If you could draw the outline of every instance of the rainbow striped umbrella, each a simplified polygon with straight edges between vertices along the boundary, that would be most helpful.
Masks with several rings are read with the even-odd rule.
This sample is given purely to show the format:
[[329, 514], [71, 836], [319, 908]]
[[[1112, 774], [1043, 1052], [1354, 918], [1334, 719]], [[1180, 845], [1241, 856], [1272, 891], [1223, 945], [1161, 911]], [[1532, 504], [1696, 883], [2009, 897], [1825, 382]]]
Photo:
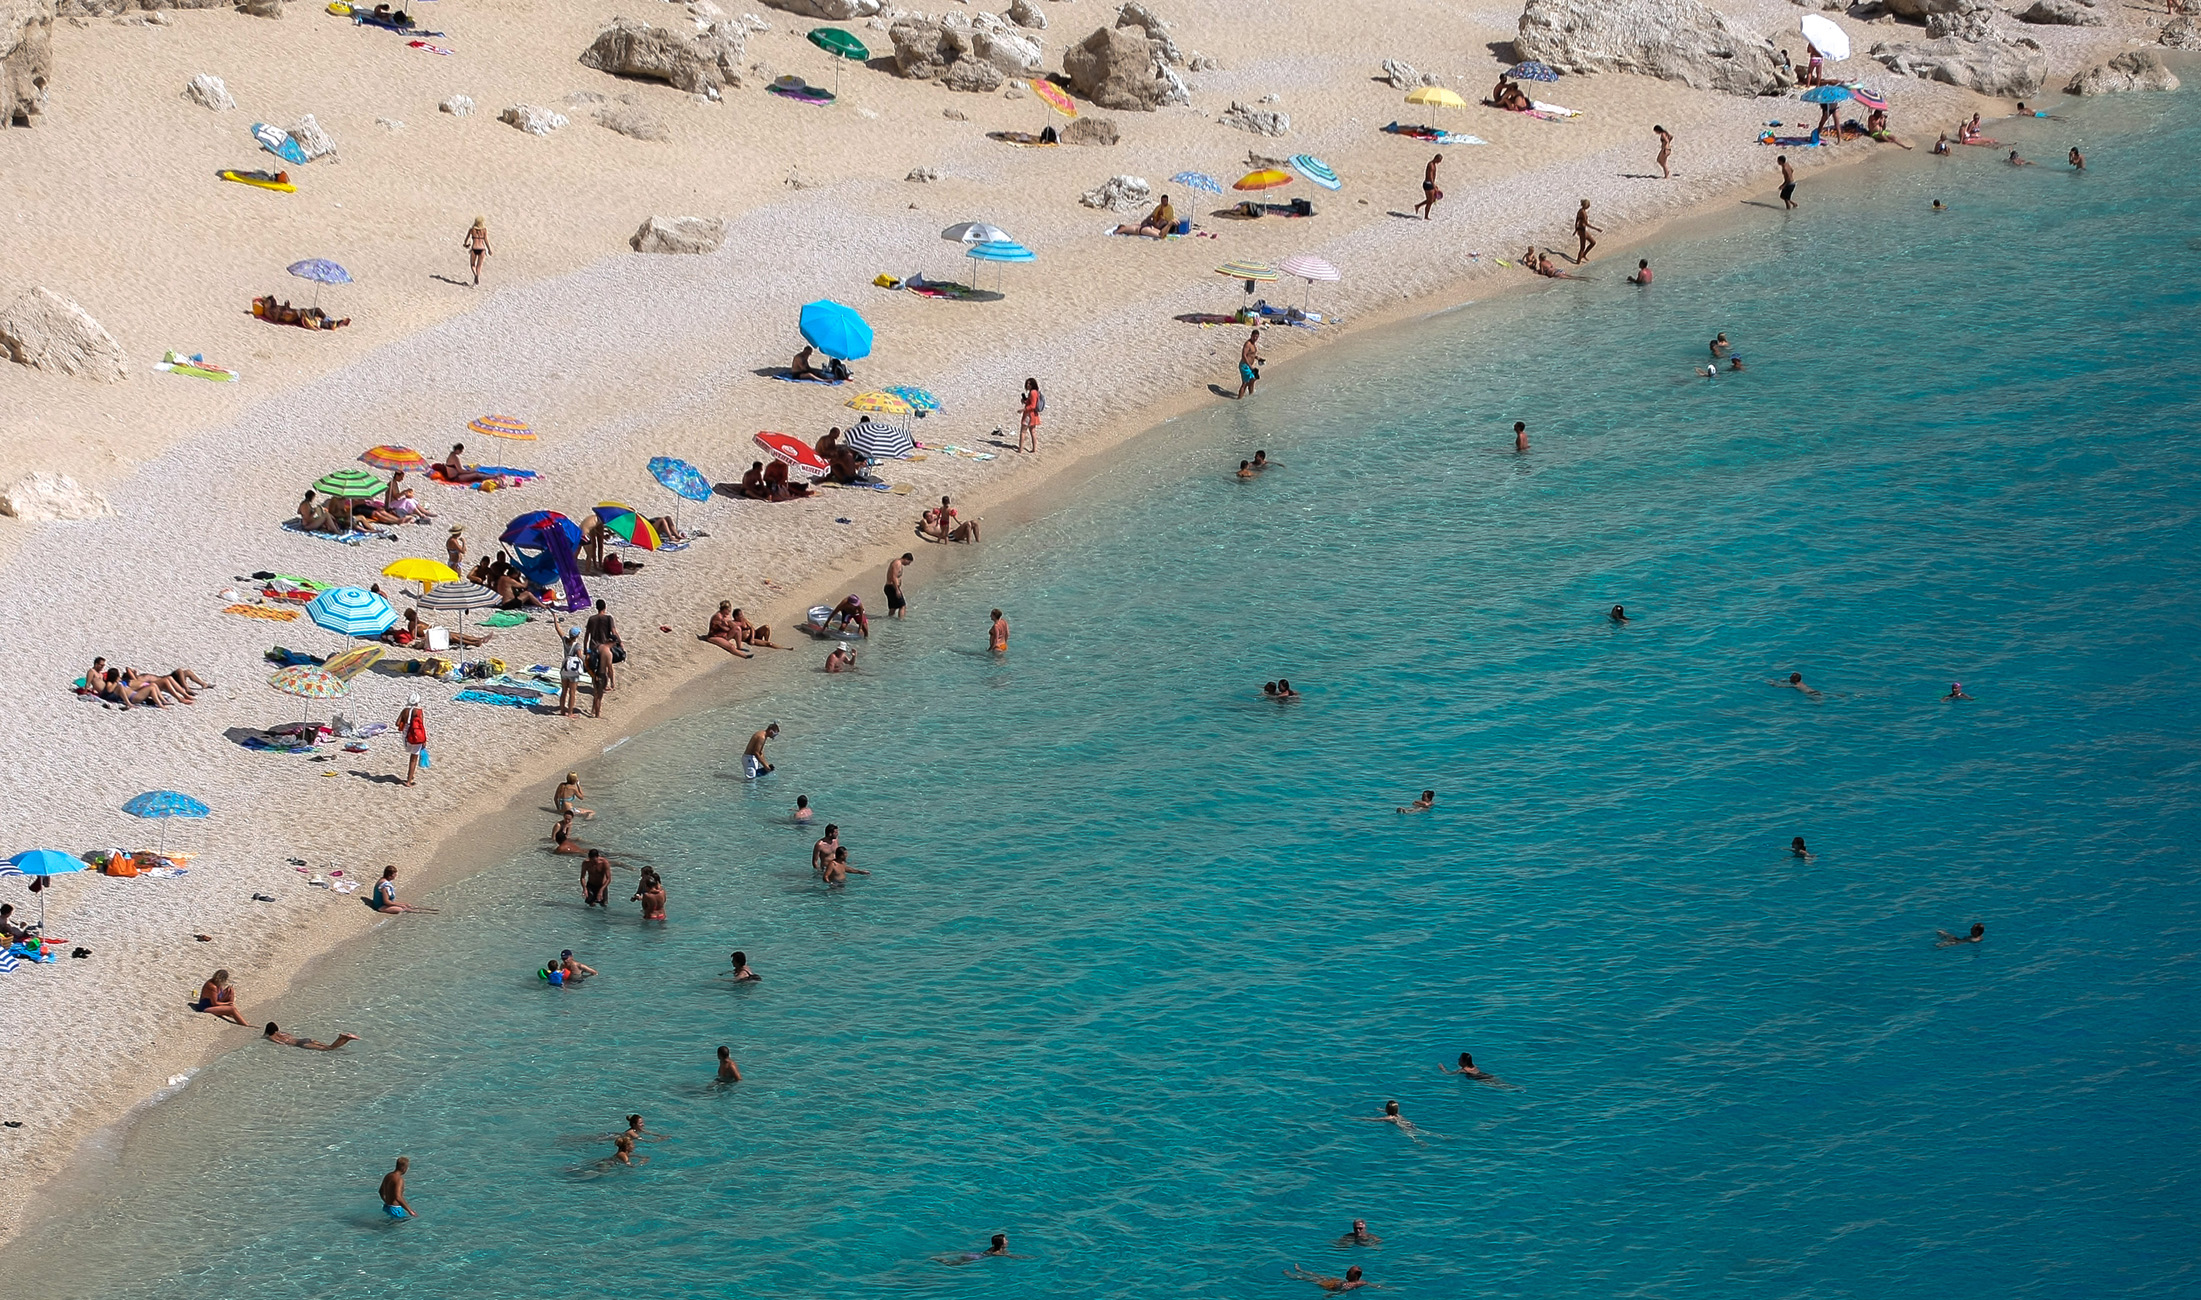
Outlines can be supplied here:
[[514, 417], [497, 414], [480, 416], [468, 423], [467, 427], [470, 431], [487, 436], [519, 440], [536, 440], [537, 436], [529, 424]]
[[358, 459], [371, 467], [386, 470], [425, 473], [433, 465], [423, 454], [410, 448], [393, 445], [378, 445], [363, 453]]
[[607, 501], [598, 504], [593, 510], [609, 530], [641, 549], [655, 551], [663, 541], [650, 521], [631, 507], [619, 502]]

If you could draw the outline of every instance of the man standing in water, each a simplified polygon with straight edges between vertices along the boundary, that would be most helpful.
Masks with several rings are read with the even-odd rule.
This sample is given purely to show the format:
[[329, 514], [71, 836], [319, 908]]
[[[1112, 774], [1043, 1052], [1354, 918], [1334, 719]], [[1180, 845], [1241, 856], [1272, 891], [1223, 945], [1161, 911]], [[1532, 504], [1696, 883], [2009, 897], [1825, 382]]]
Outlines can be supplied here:
[[990, 650], [996, 654], [1004, 654], [1008, 648], [1009, 638], [1009, 624], [1002, 610], [996, 608], [991, 611], [992, 621], [989, 636]]
[[1442, 198], [1443, 194], [1437, 185], [1437, 171], [1444, 158], [1440, 152], [1431, 158], [1425, 168], [1425, 174], [1422, 186], [1424, 197], [1414, 210], [1421, 212], [1425, 221], [1432, 219], [1434, 204]]
[[1779, 196], [1786, 209], [1794, 210], [1798, 205], [1793, 198], [1796, 184], [1793, 168], [1785, 155], [1777, 156], [1776, 161], [1782, 177], [1782, 183], [1779, 190]]
[[744, 779], [753, 779], [776, 770], [766, 759], [765, 743], [779, 734], [779, 728], [776, 722], [753, 734], [748, 743], [742, 758]]
[[1574, 222], [1574, 230], [1579, 242], [1579, 248], [1575, 260], [1577, 265], [1585, 264], [1590, 252], [1598, 244], [1591, 232], [1602, 229], [1589, 222], [1590, 201], [1584, 197], [1581, 201]]
[[1237, 394], [1237, 399], [1242, 400], [1251, 395], [1260, 376], [1258, 366], [1263, 360], [1258, 354], [1259, 329], [1254, 329], [1242, 347], [1240, 361], [1241, 386]]
[[1517, 453], [1527, 453], [1530, 449], [1525, 422], [1517, 421], [1513, 427], [1514, 433], [1514, 448]]
[[379, 1194], [388, 1217], [395, 1220], [416, 1217], [405, 1197], [404, 1180], [409, 1167], [409, 1157], [399, 1156], [396, 1161], [393, 1170], [383, 1176], [379, 1188]]
[[612, 866], [600, 849], [593, 848], [588, 851], [582, 867], [581, 880], [583, 886], [585, 907], [602, 906], [608, 908], [608, 885]]
[[906, 566], [914, 561], [913, 553], [904, 552], [898, 559], [891, 562], [886, 573], [885, 592], [889, 616], [898, 619], [906, 617], [907, 602], [903, 592], [903, 577]]

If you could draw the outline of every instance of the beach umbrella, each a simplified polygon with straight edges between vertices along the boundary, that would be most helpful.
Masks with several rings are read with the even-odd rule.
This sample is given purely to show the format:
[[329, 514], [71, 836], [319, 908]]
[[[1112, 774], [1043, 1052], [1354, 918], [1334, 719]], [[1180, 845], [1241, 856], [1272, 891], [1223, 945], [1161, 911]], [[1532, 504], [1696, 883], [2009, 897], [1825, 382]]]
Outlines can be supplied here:
[[432, 463], [421, 453], [408, 447], [392, 445], [380, 445], [369, 449], [357, 459], [374, 468], [386, 470], [425, 473], [432, 467]]
[[[976, 261], [994, 263], [1001, 266], [1012, 263], [1028, 263], [1035, 260], [1035, 254], [1027, 248], [1013, 241], [992, 241], [968, 246], [965, 256]], [[1001, 276], [997, 275], [997, 290], [1002, 282]]]
[[1802, 34], [1810, 45], [1832, 62], [1840, 62], [1849, 58], [1852, 51], [1849, 37], [1839, 26], [1821, 14], [1810, 13], [1801, 16], [1799, 26]]
[[1466, 102], [1460, 95], [1446, 88], [1433, 86], [1423, 86], [1406, 95], [1406, 103], [1413, 105], [1464, 109]]
[[325, 285], [351, 283], [351, 277], [343, 267], [327, 259], [314, 258], [296, 262], [286, 268], [289, 274], [316, 283], [313, 306], [317, 308], [320, 286]]
[[941, 404], [938, 398], [927, 389], [909, 385], [890, 385], [884, 391], [899, 397], [909, 404], [914, 411], [920, 415], [941, 409]]
[[1198, 191], [1220, 194], [1223, 190], [1223, 184], [1214, 177], [1200, 172], [1187, 170], [1179, 173], [1172, 177], [1172, 183], [1183, 185]]
[[1888, 100], [1878, 92], [1858, 85], [1849, 86], [1852, 100], [1870, 109], [1885, 110], [1888, 106]]
[[1279, 278], [1278, 269], [1263, 263], [1233, 259], [1215, 268], [1215, 272], [1244, 282], [1246, 294], [1251, 295], [1255, 290], [1256, 282], [1273, 282]]
[[1554, 82], [1559, 79], [1560, 73], [1543, 62], [1530, 60], [1516, 64], [1510, 71], [1510, 75], [1516, 79], [1543, 82]]
[[383, 480], [362, 469], [345, 468], [326, 475], [314, 482], [314, 489], [329, 496], [356, 499], [372, 498], [382, 492], [386, 486]]
[[816, 476], [830, 473], [830, 465], [808, 445], [786, 434], [772, 431], [761, 431], [754, 436], [753, 442], [775, 458], [795, 468]]
[[129, 800], [121, 807], [126, 814], [142, 819], [155, 819], [163, 822], [156, 852], [165, 857], [165, 825], [167, 820], [177, 818], [203, 819], [211, 813], [207, 805], [187, 795], [171, 791], [148, 791]]
[[582, 540], [581, 529], [569, 518], [555, 511], [532, 511], [510, 521], [500, 537], [501, 542], [528, 549], [543, 549], [547, 544], [547, 536], [554, 534], [561, 536], [568, 545], [578, 547]]
[[[467, 626], [466, 613], [472, 610], [496, 607], [503, 601], [495, 590], [470, 581], [461, 580], [454, 582], [443, 582], [424, 592], [416, 603], [421, 610], [436, 612], [457, 612], [460, 616], [460, 629], [463, 634]], [[334, 672], [337, 660], [372, 649], [379, 658], [380, 647], [364, 647], [359, 651], [350, 652], [324, 664], [323, 668]]]
[[802, 306], [798, 319], [799, 331], [804, 340], [828, 356], [846, 361], [860, 359], [869, 355], [874, 341], [872, 329], [854, 309], [832, 300], [819, 300]]
[[908, 417], [915, 409], [911, 403], [894, 393], [883, 391], [873, 391], [860, 394], [848, 400], [845, 405], [851, 409], [864, 412]]
[[1803, 102], [1818, 104], [1832, 104], [1847, 101], [1853, 97], [1847, 87], [1828, 85], [1813, 87], [1805, 91], [1800, 97]]
[[1311, 304], [1311, 284], [1316, 281], [1333, 282], [1341, 279], [1340, 273], [1335, 266], [1324, 259], [1312, 255], [1300, 254], [1285, 259], [1277, 266], [1280, 272], [1299, 278], [1307, 282], [1307, 293], [1302, 305]]
[[385, 655], [384, 647], [372, 643], [355, 647], [325, 660], [320, 669], [348, 684]]
[[1341, 182], [1333, 170], [1320, 160], [1308, 154], [1295, 154], [1289, 161], [1292, 169], [1313, 183], [1327, 190], [1335, 191], [1341, 189]]
[[603, 521], [606, 528], [641, 549], [655, 551], [662, 540], [651, 522], [631, 507], [619, 502], [605, 501], [593, 508], [596, 516]]
[[812, 44], [833, 56], [836, 76], [836, 95], [840, 86], [840, 70], [843, 62], [851, 59], [861, 61], [869, 58], [868, 48], [853, 34], [837, 28], [821, 27], [810, 30], [807, 37]]
[[536, 440], [537, 436], [529, 424], [514, 417], [496, 414], [479, 416], [468, 422], [467, 429], [478, 434], [515, 440]]
[[659, 484], [679, 497], [696, 502], [708, 501], [711, 496], [711, 483], [697, 468], [682, 460], [666, 456], [651, 458], [646, 469]]
[[866, 419], [844, 433], [842, 443], [853, 451], [871, 460], [907, 458], [914, 450], [914, 442], [906, 432], [879, 421]]
[[[348, 683], [321, 668], [300, 665], [283, 669], [268, 679], [268, 684], [277, 691], [309, 701], [337, 699], [348, 692]], [[301, 723], [310, 723], [310, 704]]]
[[[5, 859], [5, 874], [36, 877], [47, 877], [83, 871], [87, 865], [83, 860], [62, 852], [48, 849], [31, 849]], [[40, 890], [41, 908], [39, 929], [42, 935], [45, 927], [45, 890]]]
[[398, 616], [386, 600], [379, 595], [356, 587], [338, 587], [323, 592], [306, 605], [305, 610], [310, 620], [323, 629], [351, 638], [361, 636], [378, 637], [397, 622]]
[[1078, 116], [1078, 110], [1068, 94], [1052, 81], [1044, 78], [1032, 78], [1026, 82], [1034, 94], [1059, 114], [1073, 119]]
[[941, 237], [946, 241], [967, 244], [991, 242], [1013, 242], [1008, 234], [996, 226], [981, 221], [968, 221], [942, 230]]
[[424, 557], [409, 557], [393, 562], [381, 571], [382, 575], [405, 581], [419, 582], [425, 592], [439, 583], [457, 581], [460, 575], [446, 564]]
[[1232, 188], [1239, 191], [1262, 191], [1287, 185], [1292, 182], [1292, 177], [1288, 172], [1271, 168], [1266, 168], [1251, 172], [1233, 184]]

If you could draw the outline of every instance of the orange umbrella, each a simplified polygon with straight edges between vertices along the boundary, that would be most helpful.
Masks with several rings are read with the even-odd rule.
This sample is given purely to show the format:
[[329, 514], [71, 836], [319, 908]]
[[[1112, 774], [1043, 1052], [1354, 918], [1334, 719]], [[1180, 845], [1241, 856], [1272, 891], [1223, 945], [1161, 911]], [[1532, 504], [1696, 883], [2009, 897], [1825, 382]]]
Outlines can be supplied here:
[[518, 440], [535, 440], [537, 436], [529, 424], [514, 417], [492, 414], [479, 417], [469, 422], [467, 428], [474, 432], [485, 435]]
[[1276, 169], [1262, 169], [1251, 172], [1233, 184], [1233, 189], [1241, 191], [1258, 191], [1276, 188], [1290, 184], [1294, 178], [1289, 173]]
[[1068, 94], [1053, 82], [1043, 78], [1033, 78], [1026, 83], [1034, 93], [1056, 111], [1067, 117], [1074, 118], [1078, 117], [1078, 110]]
[[366, 464], [379, 469], [424, 473], [431, 468], [431, 463], [419, 452], [407, 447], [392, 445], [378, 445], [363, 453], [358, 459]]

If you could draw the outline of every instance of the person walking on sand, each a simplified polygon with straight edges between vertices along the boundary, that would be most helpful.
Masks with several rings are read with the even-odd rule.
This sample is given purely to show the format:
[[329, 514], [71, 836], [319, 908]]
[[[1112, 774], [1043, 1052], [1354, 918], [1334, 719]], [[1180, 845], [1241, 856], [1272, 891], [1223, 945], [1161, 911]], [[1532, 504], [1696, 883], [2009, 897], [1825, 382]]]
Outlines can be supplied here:
[[1438, 168], [1444, 156], [1440, 153], [1433, 156], [1426, 166], [1422, 187], [1424, 197], [1414, 210], [1420, 212], [1425, 221], [1433, 219], [1434, 204], [1445, 196], [1437, 184]]
[[[1037, 452], [1037, 431], [1046, 408], [1046, 400], [1035, 377], [1026, 379], [1020, 398], [1018, 451]], [[1030, 444], [1029, 449], [1024, 445], [1028, 440]]]
[[462, 242], [462, 247], [468, 250], [474, 288], [478, 287], [484, 258], [493, 252], [490, 246], [485, 219], [478, 214]]
[[1798, 206], [1793, 197], [1796, 186], [1794, 168], [1784, 154], [1775, 158], [1782, 178], [1782, 183], [1779, 189], [1779, 196], [1786, 209], [1793, 210]]
[[1580, 200], [1579, 207], [1574, 219], [1574, 230], [1579, 242], [1579, 246], [1575, 261], [1578, 266], [1585, 263], [1591, 251], [1597, 244], [1592, 232], [1602, 229], [1589, 221], [1590, 200], [1585, 198]]
[[446, 542], [447, 564], [454, 572], [462, 574], [466, 571], [465, 559], [467, 551], [465, 536], [465, 525], [456, 523], [450, 527]]
[[1669, 160], [1674, 137], [1663, 125], [1654, 125], [1654, 133], [1660, 142], [1656, 163], [1661, 167], [1662, 179], [1671, 179]]
[[753, 735], [748, 742], [742, 758], [744, 779], [753, 779], [776, 770], [766, 757], [766, 742], [777, 737], [780, 731], [779, 724], [774, 722]]
[[575, 714], [578, 689], [584, 670], [585, 662], [580, 645], [581, 631], [575, 627], [563, 631], [563, 646], [560, 670], [559, 715], [569, 717]]
[[990, 612], [992, 621], [989, 636], [990, 650], [996, 654], [1004, 654], [1008, 648], [1009, 638], [1009, 623], [1001, 609], [995, 608]]
[[394, 724], [403, 742], [408, 758], [408, 768], [404, 785], [414, 786], [418, 769], [427, 753], [428, 736], [419, 694], [415, 692], [409, 696], [408, 704], [398, 714]]
[[914, 561], [914, 553], [906, 552], [889, 564], [885, 580], [885, 593], [889, 618], [901, 619], [906, 617], [907, 601], [903, 591], [903, 578], [906, 566]]
[[1254, 329], [1242, 347], [1239, 365], [1241, 385], [1236, 396], [1239, 401], [1251, 395], [1260, 376], [1258, 367], [1263, 361], [1258, 352], [1259, 329]]
[[584, 907], [605, 907], [608, 911], [608, 889], [612, 864], [603, 854], [602, 849], [590, 848], [582, 864], [581, 879], [584, 891]]
[[409, 1169], [409, 1157], [400, 1156], [396, 1159], [394, 1169], [382, 1177], [378, 1192], [388, 1217], [394, 1220], [401, 1220], [418, 1216], [405, 1198], [405, 1176]]

